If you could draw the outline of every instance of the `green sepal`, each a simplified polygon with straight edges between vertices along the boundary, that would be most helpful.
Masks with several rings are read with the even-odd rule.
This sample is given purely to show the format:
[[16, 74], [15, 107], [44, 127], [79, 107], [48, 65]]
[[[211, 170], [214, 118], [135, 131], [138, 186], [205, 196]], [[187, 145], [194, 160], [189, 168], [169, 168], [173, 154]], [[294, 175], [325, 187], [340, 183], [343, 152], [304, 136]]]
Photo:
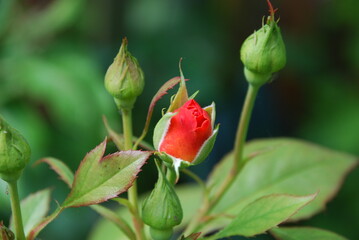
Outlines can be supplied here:
[[198, 90], [194, 93], [189, 97], [188, 96], [188, 100], [194, 99], [198, 94], [199, 92], [199, 90]]
[[204, 161], [212, 150], [213, 147], [218, 133], [219, 125], [219, 123], [213, 131], [212, 135], [206, 140], [197, 154], [196, 158], [192, 161], [191, 165], [195, 165], [199, 164]]
[[142, 209], [142, 218], [144, 222], [151, 227], [158, 230], [164, 230], [167, 232], [175, 226], [180, 224], [183, 217], [183, 213], [180, 201], [174, 189], [172, 184], [169, 183], [161, 169], [160, 164], [156, 164], [159, 173], [158, 176], [158, 180], [153, 190], [148, 198], [144, 201]]
[[181, 80], [180, 86], [178, 91], [175, 96], [171, 102], [171, 103], [167, 111], [167, 112], [171, 112], [174, 111], [182, 106], [189, 100], [187, 91], [185, 83]]
[[267, 82], [269, 82], [272, 77], [272, 73], [261, 73], [255, 72], [244, 67], [244, 74], [247, 81], [250, 84], [254, 87], [260, 87]]
[[212, 128], [213, 130], [214, 126], [216, 115], [216, 111], [215, 104], [213, 101], [212, 104], [208, 106], [203, 108], [209, 115], [211, 118]]
[[164, 162], [167, 167], [175, 171], [176, 177], [176, 181], [174, 182], [177, 182], [179, 178], [179, 171], [181, 168], [185, 168], [190, 166], [193, 165], [189, 162], [172, 156], [164, 152], [155, 152], [154, 154], [160, 159]]
[[180, 86], [168, 109], [167, 112], [172, 112], [184, 105], [189, 99], [188, 94], [187, 87], [186, 89], [185, 79], [182, 70], [181, 65], [182, 59], [180, 59], [179, 66], [180, 73], [181, 79]]
[[162, 229], [162, 230], [151, 227], [150, 228], [150, 234], [153, 240], [166, 240], [171, 239], [171, 238], [173, 234], [173, 230], [172, 228], [168, 229]]
[[158, 150], [161, 142], [163, 139], [168, 130], [170, 124], [171, 118], [177, 114], [177, 113], [168, 112], [162, 117], [156, 125], [154, 130], [153, 139], [154, 148]]

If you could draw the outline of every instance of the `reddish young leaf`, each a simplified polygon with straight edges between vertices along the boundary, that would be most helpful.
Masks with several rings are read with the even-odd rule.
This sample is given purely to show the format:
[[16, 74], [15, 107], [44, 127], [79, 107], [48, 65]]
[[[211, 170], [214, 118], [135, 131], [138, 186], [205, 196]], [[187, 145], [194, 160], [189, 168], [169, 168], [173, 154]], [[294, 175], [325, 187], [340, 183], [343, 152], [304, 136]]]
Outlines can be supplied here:
[[70, 194], [68, 196], [62, 206], [66, 208], [84, 206], [103, 202], [124, 192], [131, 186], [141, 168], [151, 154], [151, 152], [137, 151], [120, 151], [102, 158], [106, 148], [106, 138], [102, 143], [86, 155], [76, 173]]

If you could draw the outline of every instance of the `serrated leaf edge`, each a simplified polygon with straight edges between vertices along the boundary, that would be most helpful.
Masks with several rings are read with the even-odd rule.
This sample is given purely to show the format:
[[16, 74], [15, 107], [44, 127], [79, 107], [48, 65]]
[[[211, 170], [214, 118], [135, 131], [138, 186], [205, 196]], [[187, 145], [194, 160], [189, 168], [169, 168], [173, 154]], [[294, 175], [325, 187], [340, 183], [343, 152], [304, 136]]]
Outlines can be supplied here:
[[[117, 152], [108, 155], [104, 157], [99, 160], [99, 163], [103, 163], [102, 162], [113, 157], [119, 156], [123, 154], [131, 153], [135, 152], [148, 153], [148, 155], [144, 157], [143, 162], [143, 163], [138, 165], [135, 172], [134, 173], [131, 177], [130, 182], [125, 187], [118, 191], [114, 193], [103, 198], [101, 198], [95, 201], [90, 201], [84, 204], [76, 204], [72, 205], [67, 203], [63, 207], [67, 208], [70, 207], [79, 207], [92, 205], [101, 203], [110, 199], [116, 197], [120, 194], [127, 191], [132, 185], [135, 180], [137, 179], [138, 175], [138, 174], [141, 170], [142, 167], [146, 162], [152, 153], [151, 151], [140, 151], [128, 150], [130, 151], [125, 151]], [[70, 194], [73, 195], [72, 190], [68, 197], [66, 198], [70, 198]], [[110, 178], [103, 182], [105, 182], [111, 179], [112, 178]], [[128, 165], [128, 166], [132, 164], [132, 163]], [[87, 192], [85, 195], [88, 194]], [[66, 201], [65, 199], [64, 204]]]

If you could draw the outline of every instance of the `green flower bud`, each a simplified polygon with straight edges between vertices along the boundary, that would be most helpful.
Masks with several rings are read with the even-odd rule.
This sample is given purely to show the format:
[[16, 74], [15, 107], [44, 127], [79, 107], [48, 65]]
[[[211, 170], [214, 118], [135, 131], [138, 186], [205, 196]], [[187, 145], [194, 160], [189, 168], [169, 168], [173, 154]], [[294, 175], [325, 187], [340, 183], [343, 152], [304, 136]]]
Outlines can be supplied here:
[[131, 109], [135, 102], [137, 97], [142, 93], [144, 86], [144, 76], [143, 72], [138, 63], [137, 59], [131, 55], [131, 54], [127, 49], [127, 45], [128, 43], [126, 38], [124, 38], [121, 46], [119, 52], [115, 58], [113, 63], [109, 67], [105, 76], [105, 86], [107, 90], [114, 98], [116, 103], [119, 108]]
[[259, 86], [270, 80], [272, 74], [282, 69], [286, 63], [286, 49], [281, 34], [281, 32], [274, 17], [274, 13], [275, 11], [269, 1], [268, 2], [271, 14], [268, 18], [267, 22], [262, 28], [255, 32], [246, 39], [243, 44], [240, 51], [240, 56], [245, 68], [245, 75], [249, 83]]
[[157, 165], [159, 173], [158, 180], [153, 190], [148, 198], [144, 202], [142, 210], [142, 218], [144, 222], [151, 227], [151, 235], [154, 240], [169, 240], [173, 232], [172, 228], [177, 225], [181, 223], [183, 217], [183, 213], [180, 201], [172, 185], [168, 181], [160, 168]]
[[9, 229], [3, 225], [3, 222], [0, 222], [0, 240], [15, 240], [15, 236], [13, 232]]
[[9, 182], [17, 180], [20, 176], [27, 163], [29, 162], [31, 153], [30, 147], [25, 139], [17, 130], [13, 128], [0, 116], [0, 177], [5, 181]]

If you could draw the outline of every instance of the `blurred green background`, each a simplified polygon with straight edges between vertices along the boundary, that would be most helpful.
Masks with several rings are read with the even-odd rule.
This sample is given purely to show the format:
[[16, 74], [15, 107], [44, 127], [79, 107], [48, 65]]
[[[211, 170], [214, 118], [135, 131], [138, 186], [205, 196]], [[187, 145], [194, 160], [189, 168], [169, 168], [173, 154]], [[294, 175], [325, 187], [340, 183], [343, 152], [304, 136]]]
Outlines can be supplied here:
[[[24, 0], [0, 0], [0, 113], [28, 139], [33, 151], [31, 163], [45, 156], [53, 156], [63, 160], [74, 170], [86, 153], [101, 141], [106, 135], [101, 118], [105, 114], [113, 127], [120, 130], [120, 119], [112, 100], [103, 87], [103, 76], [116, 54], [125, 35], [129, 40], [129, 49], [140, 62], [146, 77], [146, 88], [137, 101], [134, 116], [135, 134], [140, 135], [151, 98], [164, 81], [178, 75], [178, 62], [180, 57], [184, 57], [183, 68], [185, 76], [190, 79], [188, 86], [190, 93], [200, 89], [197, 99], [203, 107], [215, 100], [217, 107], [217, 121], [222, 125], [215, 148], [207, 162], [193, 169], [204, 179], [216, 162], [232, 148], [232, 143], [246, 88], [238, 51], [245, 38], [261, 26], [262, 16], [268, 13], [265, 0], [248, 1], [240, 0], [126, 0]], [[359, 0], [307, 0], [295, 1], [273, 0], [273, 5], [279, 8], [280, 24], [287, 49], [288, 64], [272, 83], [262, 88], [258, 98], [249, 132], [249, 138], [287, 136], [301, 138], [335, 149], [359, 155]], [[329, 203], [326, 210], [303, 224], [321, 227], [335, 231], [351, 239], [359, 239], [359, 170], [350, 173], [337, 197]], [[41, 239], [85, 239], [98, 217], [90, 208], [68, 209], [42, 233]], [[45, 165], [33, 167], [29, 164], [20, 183], [20, 194], [23, 199], [30, 193], [48, 187], [53, 187], [53, 198], [62, 203], [69, 189]], [[7, 223], [11, 212], [4, 182], [0, 180], [0, 218]], [[139, 179], [141, 192], [148, 191], [155, 181], [152, 163], [146, 165]], [[168, 104], [169, 98], [165, 97], [156, 107], [152, 127], [159, 118], [161, 109]], [[57, 205], [53, 200], [52, 207]]]

